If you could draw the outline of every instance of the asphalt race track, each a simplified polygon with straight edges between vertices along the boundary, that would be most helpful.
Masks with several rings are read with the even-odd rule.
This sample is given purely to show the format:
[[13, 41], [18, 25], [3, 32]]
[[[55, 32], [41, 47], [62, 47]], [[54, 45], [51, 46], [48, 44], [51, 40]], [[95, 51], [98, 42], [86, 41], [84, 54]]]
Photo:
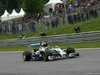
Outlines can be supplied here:
[[3, 53], [5, 52], [0, 53], [0, 75], [100, 75], [100, 48], [95, 48], [91, 49], [79, 49], [76, 51], [80, 53], [80, 57], [77, 58], [67, 59], [52, 61], [45, 62], [43, 61], [34, 61], [24, 62], [22, 58], [22, 52], [9, 52]]

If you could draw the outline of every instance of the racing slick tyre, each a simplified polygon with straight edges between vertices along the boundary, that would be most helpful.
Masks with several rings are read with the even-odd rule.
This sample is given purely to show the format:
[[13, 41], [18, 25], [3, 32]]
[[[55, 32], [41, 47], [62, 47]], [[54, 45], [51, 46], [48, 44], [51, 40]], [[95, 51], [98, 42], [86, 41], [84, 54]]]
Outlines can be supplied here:
[[69, 46], [67, 50], [67, 54], [74, 53], [75, 53], [75, 49], [73, 47]]
[[50, 51], [49, 50], [45, 50], [43, 53], [43, 61], [49, 61], [48, 56], [51, 56], [52, 55]]
[[30, 61], [31, 59], [31, 52], [29, 51], [24, 51], [23, 54], [23, 60], [26, 61]]

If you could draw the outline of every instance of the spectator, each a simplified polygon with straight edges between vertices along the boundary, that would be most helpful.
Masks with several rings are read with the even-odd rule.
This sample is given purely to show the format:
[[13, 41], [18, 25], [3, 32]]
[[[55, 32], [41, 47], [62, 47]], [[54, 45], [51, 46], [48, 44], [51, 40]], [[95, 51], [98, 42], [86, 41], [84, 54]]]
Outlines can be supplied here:
[[93, 9], [93, 14], [94, 18], [97, 18], [97, 12], [95, 6]]
[[46, 34], [45, 32], [41, 32], [40, 34], [42, 37], [47, 35]]
[[73, 15], [74, 19], [75, 24], [77, 21], [77, 15], [75, 14]]
[[49, 13], [52, 13], [53, 9], [51, 7], [49, 10]]
[[77, 15], [77, 18], [78, 22], [81, 22], [81, 15], [80, 11]]
[[68, 17], [68, 22], [69, 24], [73, 24], [73, 19], [72, 15], [69, 14]]
[[53, 18], [51, 22], [52, 27], [55, 27], [55, 22]]
[[22, 28], [23, 31], [26, 31], [26, 27], [25, 22], [24, 20], [21, 20]]
[[32, 25], [32, 21], [30, 19], [29, 24], [29, 29], [32, 33], [33, 32]]
[[23, 34], [22, 36], [21, 34], [20, 39], [25, 39], [26, 38]]
[[59, 23], [58, 17], [56, 17], [55, 20], [55, 27], [58, 27], [58, 23]]
[[80, 27], [76, 27], [73, 29], [77, 32], [75, 33], [80, 33]]
[[19, 32], [22, 33], [22, 24], [20, 22], [18, 25]]
[[46, 24], [46, 29], [49, 29], [49, 23], [47, 19]]
[[65, 15], [62, 16], [63, 25], [65, 25]]
[[32, 22], [32, 28], [34, 31], [35, 32], [36, 32], [35, 25], [34, 19]]

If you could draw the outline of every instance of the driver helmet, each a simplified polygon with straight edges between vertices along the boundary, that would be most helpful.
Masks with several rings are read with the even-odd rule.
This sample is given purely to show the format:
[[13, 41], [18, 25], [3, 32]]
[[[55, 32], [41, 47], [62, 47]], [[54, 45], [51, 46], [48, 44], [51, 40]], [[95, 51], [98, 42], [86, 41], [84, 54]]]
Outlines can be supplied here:
[[44, 42], [45, 43], [42, 43], [43, 48], [44, 47], [47, 47], [48, 44]]

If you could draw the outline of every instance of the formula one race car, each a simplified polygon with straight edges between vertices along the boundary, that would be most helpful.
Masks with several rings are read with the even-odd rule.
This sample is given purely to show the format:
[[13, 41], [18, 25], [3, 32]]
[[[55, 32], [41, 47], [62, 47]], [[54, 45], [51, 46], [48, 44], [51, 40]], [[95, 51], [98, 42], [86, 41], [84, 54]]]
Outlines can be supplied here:
[[[29, 50], [28, 51], [24, 51], [23, 54], [23, 59], [24, 61], [37, 60], [41, 60], [46, 61], [59, 59], [66, 58], [73, 58], [79, 56], [79, 53], [76, 53], [74, 48], [73, 47], [69, 47], [66, 49], [65, 50], [60, 48], [56, 46], [55, 47], [55, 48], [49, 46], [47, 43], [43, 42], [42, 43], [38, 43], [30, 44], [28, 48]], [[32, 47], [36, 47], [33, 49], [32, 51]]]

